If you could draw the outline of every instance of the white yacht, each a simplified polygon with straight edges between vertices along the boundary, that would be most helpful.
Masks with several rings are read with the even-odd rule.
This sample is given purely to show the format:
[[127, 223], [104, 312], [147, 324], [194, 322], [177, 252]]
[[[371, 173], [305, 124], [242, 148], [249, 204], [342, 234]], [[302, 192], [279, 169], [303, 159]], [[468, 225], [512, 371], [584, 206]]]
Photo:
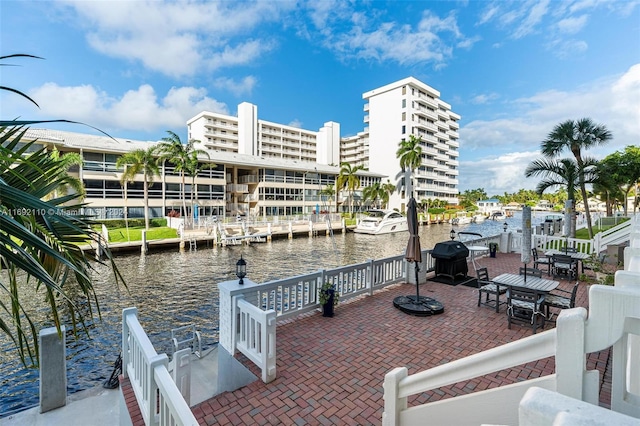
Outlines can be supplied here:
[[466, 212], [458, 212], [455, 217], [450, 220], [450, 224], [455, 225], [460, 225], [472, 223], [472, 218], [468, 216]]
[[368, 216], [361, 219], [354, 231], [354, 232], [374, 235], [405, 231], [409, 230], [406, 217], [395, 211], [389, 211], [374, 209], [368, 211]]

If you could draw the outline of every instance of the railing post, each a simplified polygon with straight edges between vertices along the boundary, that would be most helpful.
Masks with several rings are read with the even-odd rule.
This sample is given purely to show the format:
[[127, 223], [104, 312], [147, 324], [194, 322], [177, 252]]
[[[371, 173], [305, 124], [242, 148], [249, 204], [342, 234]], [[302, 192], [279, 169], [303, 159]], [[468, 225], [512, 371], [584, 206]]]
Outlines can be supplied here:
[[276, 313], [275, 311], [271, 311], [266, 314], [266, 324], [264, 332], [261, 337], [261, 344], [263, 352], [263, 368], [262, 377], [264, 383], [269, 383], [276, 378]]
[[398, 367], [385, 375], [383, 386], [384, 412], [383, 413], [382, 424], [385, 426], [400, 426], [400, 413], [407, 408], [407, 398], [398, 398], [400, 381], [408, 376], [408, 371], [406, 367]]
[[130, 351], [129, 342], [129, 326], [127, 322], [127, 319], [129, 315], [137, 316], [138, 309], [134, 307], [133, 307], [123, 309], [122, 314], [122, 343], [121, 347], [122, 353], [122, 369], [123, 377], [127, 379], [128, 375], [127, 367], [129, 364]]
[[366, 262], [368, 263], [367, 270], [366, 278], [368, 289], [369, 287], [369, 295], [373, 295], [374, 291], [374, 279], [373, 281], [374, 273], [374, 260], [369, 258]]
[[561, 394], [584, 401], [583, 390], [584, 375], [586, 370], [585, 347], [585, 322], [587, 315], [585, 308], [576, 308], [569, 310], [565, 310], [561, 312], [557, 320], [556, 335], [556, 355], [555, 360], [556, 364], [557, 390]]
[[148, 393], [145, 397], [145, 400], [148, 401], [148, 417], [150, 424], [150, 426], [159, 424], [158, 417], [159, 412], [158, 401], [158, 386], [155, 379], [155, 367], [162, 365], [166, 368], [168, 365], [168, 358], [166, 354], [157, 354], [149, 359], [148, 368], [146, 374], [146, 378], [144, 386]]

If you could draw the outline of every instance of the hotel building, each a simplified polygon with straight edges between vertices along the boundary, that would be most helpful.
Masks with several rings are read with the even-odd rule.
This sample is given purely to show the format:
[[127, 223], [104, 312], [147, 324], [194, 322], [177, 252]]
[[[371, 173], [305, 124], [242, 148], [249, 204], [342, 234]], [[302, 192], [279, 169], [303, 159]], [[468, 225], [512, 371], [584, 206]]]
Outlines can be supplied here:
[[[452, 112], [449, 105], [439, 99], [439, 92], [414, 78], [410, 77], [363, 94], [365, 128], [358, 135], [340, 138], [340, 123], [328, 121], [317, 132], [258, 119], [257, 106], [246, 102], [240, 103], [236, 116], [204, 111], [187, 121], [188, 140], [199, 140], [197, 147], [206, 151], [211, 158], [201, 157], [202, 162], [214, 163], [215, 167], [200, 171], [194, 178], [186, 177], [184, 191], [188, 207], [195, 216], [278, 216], [308, 214], [318, 211], [336, 211], [336, 200], [319, 194], [329, 185], [334, 185], [343, 162], [364, 166], [366, 170], [358, 172], [361, 187], [354, 195], [355, 210], [366, 209], [361, 196], [362, 189], [377, 182], [398, 183], [400, 168], [395, 158], [399, 142], [412, 134], [422, 138], [423, 166], [414, 175], [414, 191], [416, 199], [444, 199], [453, 204], [457, 203], [458, 165], [458, 115]], [[159, 143], [130, 140], [43, 129], [30, 129], [25, 137], [62, 152], [78, 152], [83, 160], [83, 166], [72, 171], [85, 184], [87, 209], [100, 218], [123, 217], [126, 206], [129, 217], [143, 217], [142, 174], [134, 182], [121, 184], [122, 170], [116, 169], [116, 161], [123, 153], [136, 149], [146, 149]], [[182, 209], [182, 178], [170, 163], [165, 163], [149, 192], [150, 216], [161, 217]], [[405, 193], [396, 192], [391, 197], [389, 207], [404, 211]], [[338, 211], [349, 211], [347, 192], [337, 196]]]

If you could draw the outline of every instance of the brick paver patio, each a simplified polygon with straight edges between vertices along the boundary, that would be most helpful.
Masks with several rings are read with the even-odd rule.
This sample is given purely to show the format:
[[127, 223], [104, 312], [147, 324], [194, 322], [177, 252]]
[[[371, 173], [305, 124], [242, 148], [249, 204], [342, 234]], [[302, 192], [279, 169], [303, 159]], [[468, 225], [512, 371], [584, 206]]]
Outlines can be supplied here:
[[[398, 284], [376, 293], [338, 306], [334, 318], [322, 317], [320, 311], [305, 315], [297, 320], [277, 324], [277, 379], [268, 385], [259, 380], [236, 391], [223, 393], [192, 408], [194, 414], [201, 425], [227, 424], [236, 425], [380, 425], [383, 411], [383, 382], [385, 374], [397, 367], [406, 366], [411, 374], [458, 359], [531, 335], [531, 328], [517, 325], [508, 330], [504, 305], [498, 314], [491, 308], [477, 305], [477, 289], [460, 285], [454, 286], [428, 281], [420, 285], [420, 294], [432, 297], [445, 304], [445, 313], [429, 317], [417, 317], [405, 314], [393, 307], [392, 301], [396, 296], [415, 294], [415, 285]], [[411, 405], [435, 401], [554, 373], [554, 361], [551, 357], [408, 398]], [[601, 405], [608, 408], [610, 400], [609, 350], [588, 355], [587, 367], [601, 370]], [[520, 255], [498, 253], [496, 258], [483, 257], [477, 260], [478, 267], [487, 266], [491, 277], [507, 272], [517, 273], [520, 264]], [[587, 307], [588, 284], [580, 283], [576, 305]], [[241, 354], [237, 358], [259, 377], [258, 369]], [[561, 279], [559, 288], [570, 291], [574, 283]], [[556, 325], [547, 323], [545, 331]]]

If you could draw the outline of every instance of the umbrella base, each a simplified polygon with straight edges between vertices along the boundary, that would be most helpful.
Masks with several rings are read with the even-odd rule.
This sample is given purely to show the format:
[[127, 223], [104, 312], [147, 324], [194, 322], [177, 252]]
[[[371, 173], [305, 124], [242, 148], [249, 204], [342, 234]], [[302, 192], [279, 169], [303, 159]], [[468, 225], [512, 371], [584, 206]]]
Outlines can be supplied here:
[[429, 316], [444, 313], [444, 308], [443, 304], [432, 298], [424, 296], [419, 296], [419, 300], [416, 295], [410, 296], [398, 296], [392, 301], [395, 307], [405, 313], [417, 316]]

